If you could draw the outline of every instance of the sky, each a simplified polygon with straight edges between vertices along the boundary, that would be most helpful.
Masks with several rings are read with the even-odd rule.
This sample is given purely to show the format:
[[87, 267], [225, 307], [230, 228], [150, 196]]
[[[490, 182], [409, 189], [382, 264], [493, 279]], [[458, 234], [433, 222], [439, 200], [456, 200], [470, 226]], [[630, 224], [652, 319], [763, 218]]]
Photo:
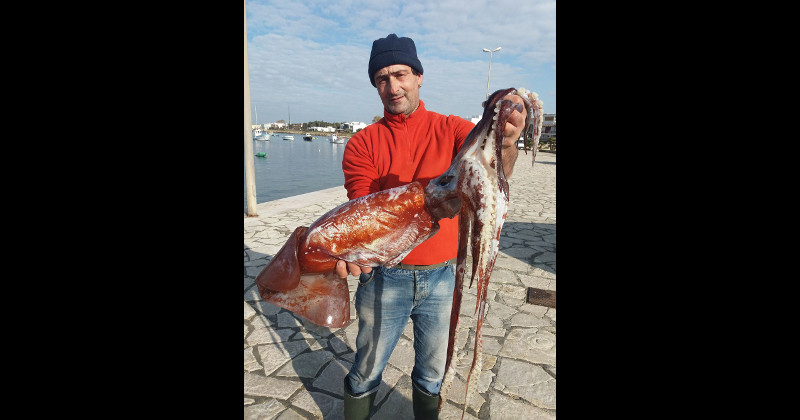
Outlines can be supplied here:
[[423, 70], [423, 81], [419, 96], [429, 110], [468, 118], [482, 114], [481, 102], [486, 98], [491, 54], [482, 50], [502, 47], [500, 51], [492, 53], [489, 92], [508, 87], [525, 88], [539, 93], [545, 113], [556, 113], [556, 0], [441, 0], [409, 0], [402, 2], [382, 0], [301, 0], [292, 2], [267, 0], [246, 0], [247, 44], [252, 120], [254, 124], [283, 120], [298, 123], [314, 121], [371, 123], [374, 116], [383, 116], [383, 108], [376, 90], [370, 83], [367, 71], [372, 42], [391, 33], [414, 40]]

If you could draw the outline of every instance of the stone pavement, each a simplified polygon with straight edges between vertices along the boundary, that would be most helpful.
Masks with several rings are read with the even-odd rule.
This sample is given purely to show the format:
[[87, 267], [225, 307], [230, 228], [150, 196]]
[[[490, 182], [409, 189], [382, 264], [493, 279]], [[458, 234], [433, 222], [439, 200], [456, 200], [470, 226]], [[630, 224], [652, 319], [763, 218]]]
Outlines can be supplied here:
[[[464, 419], [555, 419], [556, 412], [556, 309], [525, 303], [527, 286], [556, 291], [556, 154], [540, 151], [535, 166], [530, 166], [531, 155], [521, 152], [509, 182], [510, 202], [507, 218], [501, 233], [500, 250], [488, 288], [488, 312], [482, 329], [483, 365], [477, 391], [471, 394]], [[326, 212], [347, 200], [344, 187], [329, 189], [259, 204], [257, 217], [244, 217], [244, 419], [343, 419], [342, 382], [353, 361], [357, 321], [339, 330], [316, 326], [286, 310], [260, 300], [254, 281], [256, 276], [283, 244], [297, 226], [307, 226]], [[373, 419], [413, 419], [410, 375], [414, 360], [412, 324], [409, 323], [390, 359], [376, 398]], [[440, 414], [440, 419], [459, 419], [464, 405], [465, 379], [472, 357], [475, 333], [475, 285], [470, 289], [466, 277], [457, 345], [460, 361], [456, 364], [458, 374]], [[351, 275], [348, 280], [351, 296], [351, 319], [355, 320], [356, 312], [352, 302], [358, 280]]]

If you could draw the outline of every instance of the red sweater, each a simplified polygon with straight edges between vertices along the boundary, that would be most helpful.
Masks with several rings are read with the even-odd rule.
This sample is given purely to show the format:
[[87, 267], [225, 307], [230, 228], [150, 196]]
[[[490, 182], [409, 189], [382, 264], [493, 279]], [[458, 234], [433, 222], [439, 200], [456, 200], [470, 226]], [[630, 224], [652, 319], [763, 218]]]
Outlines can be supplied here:
[[[403, 114], [390, 114], [384, 110], [384, 118], [360, 131], [348, 140], [343, 157], [344, 185], [351, 200], [368, 194], [418, 181], [424, 186], [447, 170], [474, 124], [460, 117], [452, 115], [446, 116], [425, 109], [424, 102], [420, 100], [419, 107], [408, 118]], [[458, 215], [452, 219], [441, 219], [439, 232], [418, 246], [407, 255], [402, 263], [418, 265], [436, 264], [457, 257]]]

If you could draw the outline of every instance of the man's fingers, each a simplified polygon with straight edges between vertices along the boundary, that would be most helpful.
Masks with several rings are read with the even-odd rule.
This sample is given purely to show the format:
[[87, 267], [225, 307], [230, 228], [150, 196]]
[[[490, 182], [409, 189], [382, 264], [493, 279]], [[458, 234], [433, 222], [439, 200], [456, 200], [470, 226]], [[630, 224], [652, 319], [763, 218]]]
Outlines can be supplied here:
[[367, 273], [371, 272], [372, 268], [370, 267], [365, 267], [357, 266], [359, 265], [353, 263], [347, 262], [347, 267], [349, 271], [352, 275], [357, 277], [358, 276], [363, 272], [363, 273]]
[[347, 266], [344, 260], [339, 260], [336, 264], [335, 271], [338, 277], [342, 279], [346, 279], [348, 274], [348, 271]]
[[336, 264], [335, 269], [336, 275], [343, 279], [345, 279], [348, 275], [348, 273], [354, 276], [359, 276], [362, 272], [367, 274], [372, 271], [372, 267], [362, 267], [357, 265], [353, 263], [347, 262], [343, 260], [339, 260]]

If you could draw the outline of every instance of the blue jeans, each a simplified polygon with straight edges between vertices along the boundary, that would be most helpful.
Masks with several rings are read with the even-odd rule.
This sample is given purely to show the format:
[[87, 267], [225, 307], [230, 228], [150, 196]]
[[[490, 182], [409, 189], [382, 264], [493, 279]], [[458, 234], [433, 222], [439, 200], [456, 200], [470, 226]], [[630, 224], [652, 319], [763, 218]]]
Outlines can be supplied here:
[[443, 380], [449, 334], [449, 327], [455, 278], [454, 264], [429, 270], [408, 270], [397, 268], [375, 267], [370, 274], [362, 274], [359, 279], [359, 285], [355, 295], [355, 305], [358, 316], [358, 328], [355, 361], [345, 379], [351, 394], [356, 395], [376, 390], [382, 379], [382, 374], [389, 358], [410, 318], [413, 322], [415, 361], [411, 376], [413, 383], [433, 396], [438, 394]]

